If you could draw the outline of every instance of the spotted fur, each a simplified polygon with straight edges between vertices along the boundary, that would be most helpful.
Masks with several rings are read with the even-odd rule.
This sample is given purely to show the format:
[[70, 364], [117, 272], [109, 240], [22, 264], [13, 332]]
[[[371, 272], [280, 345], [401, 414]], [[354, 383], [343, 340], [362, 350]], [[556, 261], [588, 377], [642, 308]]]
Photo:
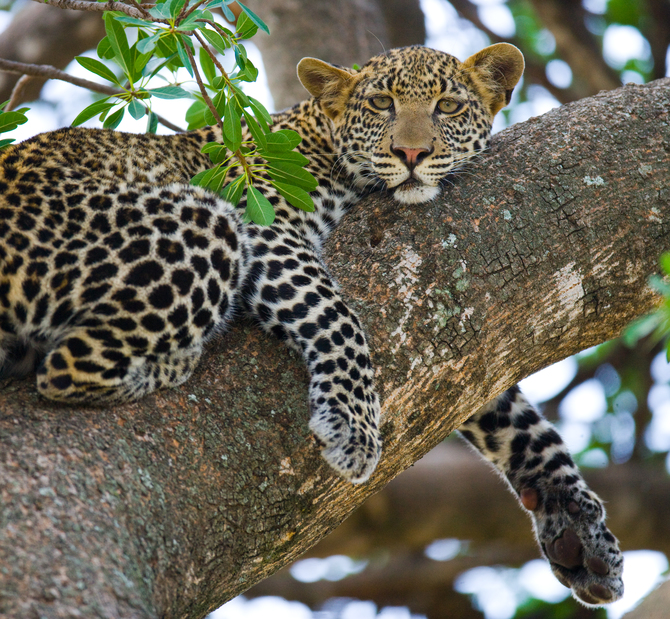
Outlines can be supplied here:
[[[273, 129], [293, 129], [303, 136], [299, 149], [310, 161], [309, 168], [319, 181], [313, 214], [291, 208], [265, 178], [255, 184], [276, 208], [276, 222], [269, 228], [243, 222], [238, 210], [206, 190], [189, 186], [189, 178], [210, 165], [200, 148], [221, 136], [212, 128], [175, 136], [130, 135], [99, 130], [67, 129], [41, 135], [6, 150], [0, 158], [0, 374], [23, 374], [36, 367], [39, 393], [63, 402], [104, 403], [138, 398], [160, 387], [179, 385], [189, 378], [207, 341], [223, 329], [237, 308], [301, 353], [310, 373], [311, 427], [329, 464], [351, 482], [360, 483], [369, 478], [380, 456], [379, 408], [368, 347], [359, 320], [344, 301], [320, 257], [322, 243], [347, 210], [371, 190], [385, 189], [402, 203], [419, 203], [436, 197], [446, 177], [487, 146], [493, 117], [506, 103], [523, 70], [523, 57], [513, 46], [498, 43], [461, 62], [451, 56], [421, 47], [403, 48], [375, 57], [358, 72], [303, 58], [298, 73], [313, 98], [273, 117]], [[525, 507], [532, 512], [540, 544], [558, 577], [588, 604], [612, 601], [621, 595], [621, 557], [615, 540], [603, 525], [603, 505], [583, 482], [558, 434], [513, 389], [470, 418], [461, 431], [505, 476]]]

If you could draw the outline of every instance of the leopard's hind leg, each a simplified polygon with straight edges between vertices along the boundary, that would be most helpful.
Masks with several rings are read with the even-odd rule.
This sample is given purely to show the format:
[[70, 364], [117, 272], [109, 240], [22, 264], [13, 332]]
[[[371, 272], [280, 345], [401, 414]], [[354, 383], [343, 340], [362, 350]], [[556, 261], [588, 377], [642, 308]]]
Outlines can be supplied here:
[[552, 424], [531, 406], [517, 387], [513, 387], [469, 418], [459, 430], [462, 435], [504, 476], [524, 507], [530, 512], [538, 542], [559, 581], [570, 588], [579, 600], [590, 605], [600, 605], [618, 600], [623, 594], [622, 572], [623, 558], [616, 539], [605, 525], [605, 510], [601, 500], [586, 484], [560, 436]]
[[42, 395], [53, 400], [71, 403], [104, 403], [124, 401], [141, 397], [161, 387], [180, 385], [190, 377], [202, 351], [200, 343], [169, 353], [152, 354], [144, 350], [131, 347], [123, 334], [110, 328], [88, 329], [84, 327], [78, 327], [71, 330], [58, 346], [49, 352], [40, 365], [37, 372], [37, 388]]

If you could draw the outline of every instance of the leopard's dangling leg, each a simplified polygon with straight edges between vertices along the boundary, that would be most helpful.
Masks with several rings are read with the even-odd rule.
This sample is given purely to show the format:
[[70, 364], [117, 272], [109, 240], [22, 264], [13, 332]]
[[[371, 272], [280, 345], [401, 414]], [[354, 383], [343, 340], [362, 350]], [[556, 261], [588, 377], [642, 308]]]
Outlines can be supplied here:
[[559, 434], [550, 422], [530, 405], [516, 385], [485, 406], [466, 421], [459, 429], [460, 433], [504, 476], [524, 507], [530, 512], [539, 544], [559, 581], [570, 588], [579, 600], [589, 605], [599, 605], [615, 601], [623, 595], [622, 569], [623, 558], [616, 539], [605, 525], [605, 509], [599, 497], [588, 488]]
[[275, 225], [272, 229], [264, 231], [251, 240], [252, 256], [247, 280], [243, 293], [247, 307], [263, 327], [301, 352], [311, 375], [309, 394], [311, 413], [310, 427], [322, 447], [322, 455], [333, 468], [349, 481], [359, 483], [366, 481], [375, 468], [381, 454], [381, 442], [378, 429], [380, 405], [373, 384], [373, 371], [365, 335], [358, 319], [343, 301], [311, 242]]

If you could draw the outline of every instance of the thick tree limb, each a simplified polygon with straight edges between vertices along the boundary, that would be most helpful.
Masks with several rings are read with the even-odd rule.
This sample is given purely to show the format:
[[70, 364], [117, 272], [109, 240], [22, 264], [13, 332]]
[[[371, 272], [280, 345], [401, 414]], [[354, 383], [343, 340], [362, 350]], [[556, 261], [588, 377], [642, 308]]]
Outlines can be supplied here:
[[[454, 579], [468, 569], [482, 565], [502, 565], [516, 567], [540, 556], [529, 525], [503, 481], [487, 471], [490, 466], [459, 441], [450, 441], [439, 446], [367, 501], [339, 527], [306, 553], [312, 558], [343, 554], [370, 561], [364, 572], [333, 582], [302, 583], [293, 578], [286, 568], [247, 591], [244, 596], [276, 595], [303, 602], [316, 610], [332, 597], [349, 597], [374, 601], [379, 607], [408, 605], [413, 612], [432, 617], [470, 616], [474, 611], [460, 615], [454, 609], [470, 600], [452, 590]], [[624, 550], [651, 549], [670, 554], [670, 523], [667, 517], [670, 506], [670, 479], [662, 468], [635, 463], [584, 472], [590, 486], [607, 500], [608, 524], [624, 541]], [[443, 538], [467, 540], [467, 552], [448, 561], [434, 561], [423, 554], [430, 542]], [[574, 602], [575, 617], [580, 606]]]
[[483, 403], [513, 383], [552, 362], [617, 334], [632, 318], [652, 308], [657, 301], [645, 283], [668, 243], [670, 211], [670, 79], [643, 86], [630, 86], [561, 108], [497, 135], [492, 149], [438, 201], [418, 207], [400, 206], [381, 196], [373, 197], [353, 211], [328, 244], [329, 264], [368, 330], [383, 408], [384, 457], [370, 482], [354, 488], [334, 476], [307, 436], [306, 373], [297, 357], [249, 325], [238, 324], [212, 348], [197, 374], [182, 388], [160, 392], [136, 403], [105, 410], [58, 406], [39, 399], [32, 379], [6, 384], [0, 398], [0, 566], [0, 612], [10, 616], [89, 617], [199, 617], [299, 556], [390, 480], [432, 448]]

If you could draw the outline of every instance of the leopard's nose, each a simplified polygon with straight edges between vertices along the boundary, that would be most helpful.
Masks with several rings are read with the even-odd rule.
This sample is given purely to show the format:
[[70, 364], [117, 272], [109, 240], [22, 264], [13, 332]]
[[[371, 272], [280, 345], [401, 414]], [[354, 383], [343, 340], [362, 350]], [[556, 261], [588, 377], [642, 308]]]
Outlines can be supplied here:
[[412, 170], [428, 156], [433, 152], [434, 148], [413, 148], [398, 146], [399, 147], [394, 146], [391, 150], [401, 161], [403, 161], [410, 171]]

